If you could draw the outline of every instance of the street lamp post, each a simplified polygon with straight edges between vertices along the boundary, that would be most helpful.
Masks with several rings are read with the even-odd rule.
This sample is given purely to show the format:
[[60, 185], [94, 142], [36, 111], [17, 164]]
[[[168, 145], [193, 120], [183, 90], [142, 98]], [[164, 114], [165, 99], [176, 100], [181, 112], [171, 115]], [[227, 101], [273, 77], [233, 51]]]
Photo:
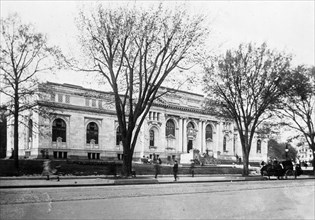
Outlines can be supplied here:
[[288, 144], [286, 144], [285, 152], [286, 154], [285, 153], [286, 159], [287, 161], [288, 159], [288, 153], [289, 149], [288, 148]]

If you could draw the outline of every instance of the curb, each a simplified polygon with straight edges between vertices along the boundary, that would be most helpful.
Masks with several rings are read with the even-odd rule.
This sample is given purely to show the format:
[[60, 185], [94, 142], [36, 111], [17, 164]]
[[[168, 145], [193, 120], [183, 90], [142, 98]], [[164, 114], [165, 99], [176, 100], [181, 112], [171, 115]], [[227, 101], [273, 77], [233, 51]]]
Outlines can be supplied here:
[[250, 177], [248, 178], [244, 177], [240, 177], [238, 178], [231, 178], [207, 180], [191, 180], [173, 181], [167, 180], [163, 181], [162, 179], [128, 179], [116, 179], [110, 182], [104, 183], [73, 183], [57, 184], [41, 184], [36, 185], [32, 184], [18, 185], [8, 185], [0, 186], [0, 189], [17, 188], [32, 188], [63, 187], [77, 187], [104, 186], [126, 185], [136, 185], [157, 184], [171, 184], [182, 183], [180, 184], [187, 183], [197, 183], [216, 182], [220, 182], [253, 181], [261, 181], [266, 179], [262, 177], [257, 178], [255, 177]]
[[[188, 183], [208, 183], [212, 182], [216, 183], [221, 182], [231, 182], [254, 181], [272, 181], [279, 180], [275, 179], [269, 180], [267, 176], [261, 177], [263, 176], [255, 176], [251, 177], [233, 177], [221, 179], [198, 179], [175, 181], [167, 179], [163, 181], [163, 178], [153, 179], [155, 178], [150, 178], [128, 179], [111, 179], [107, 182], [103, 182], [95, 183], [96, 182], [88, 183], [62, 183], [62, 180], [56, 184], [52, 183], [46, 184], [40, 184], [36, 185], [32, 184], [18, 185], [6, 185], [0, 186], [0, 189], [19, 188], [41, 188], [64, 187], [85, 187], [102, 186], [135, 185], [158, 184], [174, 184], [181, 183], [179, 184]], [[307, 176], [294, 179], [297, 180], [315, 179], [315, 176]], [[95, 178], [85, 178], [88, 179], [97, 179]], [[278, 181], [286, 181], [284, 179]], [[73, 179], [79, 179], [77, 178], [70, 178]]]

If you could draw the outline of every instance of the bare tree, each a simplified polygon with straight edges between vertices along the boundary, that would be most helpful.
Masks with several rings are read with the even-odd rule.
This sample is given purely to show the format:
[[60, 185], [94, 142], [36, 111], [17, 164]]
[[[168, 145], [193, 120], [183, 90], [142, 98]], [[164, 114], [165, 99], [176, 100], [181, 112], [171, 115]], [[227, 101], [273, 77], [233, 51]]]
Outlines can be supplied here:
[[203, 25], [204, 17], [200, 16], [190, 16], [183, 10], [178, 8], [177, 12], [165, 9], [162, 5], [158, 7], [145, 10], [135, 6], [127, 7], [105, 8], [100, 4], [94, 12], [88, 15], [81, 12], [78, 21], [78, 27], [80, 30], [80, 41], [86, 55], [85, 59], [89, 61], [85, 68], [81, 68], [81, 70], [100, 73], [107, 81], [115, 97], [115, 107], [120, 128], [122, 135], [122, 141], [124, 154], [123, 165], [124, 175], [129, 176], [131, 173], [133, 155], [139, 132], [147, 114], [154, 101], [164, 93], [158, 92], [161, 85], [166, 79], [172, 71], [181, 65], [185, 66], [189, 60], [198, 54], [198, 48], [202, 46], [202, 41], [207, 31]]
[[7, 109], [14, 118], [14, 154], [15, 166], [18, 171], [19, 166], [19, 154], [18, 156], [19, 142], [18, 136], [19, 132], [19, 123], [23, 123], [19, 118], [21, 113], [27, 110], [33, 109], [36, 105], [34, 94], [38, 85], [38, 80], [36, 76], [40, 73], [50, 72], [61, 63], [55, 61], [61, 59], [62, 55], [57, 47], [48, 47], [46, 37], [42, 34], [36, 32], [31, 24], [23, 24], [17, 14], [14, 14], [5, 19], [1, 19], [1, 33], [0, 56], [0, 70], [2, 83], [0, 88], [0, 92], [4, 94], [8, 97], [8, 101], [5, 105]]
[[[291, 89], [287, 96], [286, 101], [283, 103], [282, 107], [278, 112], [279, 117], [283, 120], [282, 124], [291, 128], [301, 133], [310, 149], [311, 149], [314, 157], [315, 145], [315, 67], [307, 68], [303, 66], [298, 66], [293, 72], [292, 82], [287, 82], [291, 85]], [[315, 162], [313, 158], [313, 170], [315, 173]]]
[[246, 177], [249, 173], [248, 167], [249, 161], [249, 155], [251, 148], [251, 144], [257, 128], [265, 121], [272, 116], [272, 113], [275, 106], [283, 96], [288, 88], [284, 86], [289, 73], [290, 61], [290, 57], [267, 48], [266, 43], [258, 47], [251, 43], [244, 45], [240, 45], [238, 49], [233, 51], [229, 49], [224, 56], [217, 58], [217, 60], [209, 66], [205, 67], [205, 91], [208, 92], [209, 98], [214, 98], [222, 105], [218, 113], [234, 119], [239, 133], [242, 148], [244, 169], [242, 174]]

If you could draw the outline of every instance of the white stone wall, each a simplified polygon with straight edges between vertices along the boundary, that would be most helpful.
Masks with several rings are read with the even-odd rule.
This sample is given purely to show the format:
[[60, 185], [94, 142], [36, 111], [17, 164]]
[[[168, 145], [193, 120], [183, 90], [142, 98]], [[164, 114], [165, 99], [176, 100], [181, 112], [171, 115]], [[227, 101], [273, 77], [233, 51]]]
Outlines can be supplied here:
[[[108, 94], [100, 92], [88, 90], [81, 87], [63, 85], [59, 84], [52, 84], [50, 85], [55, 96], [48, 95], [40, 96], [57, 107], [50, 118], [43, 118], [34, 112], [31, 117], [34, 123], [39, 125], [34, 128], [33, 138], [30, 149], [32, 157], [41, 157], [41, 150], [48, 149], [50, 156], [53, 156], [54, 152], [67, 152], [67, 158], [75, 157], [87, 159], [89, 153], [99, 153], [101, 159], [118, 159], [117, 154], [124, 153], [121, 145], [116, 146], [116, 130], [118, 126], [117, 118], [113, 104], [110, 99]], [[224, 121], [220, 120], [214, 116], [205, 114], [198, 109], [198, 105], [202, 102], [203, 96], [187, 93], [179, 94], [164, 97], [164, 102], [169, 103], [166, 105], [155, 105], [150, 109], [150, 113], [147, 117], [142, 126], [135, 149], [134, 156], [137, 159], [143, 156], [158, 155], [162, 158], [173, 157], [180, 158], [180, 154], [187, 153], [187, 145], [188, 141], [187, 132], [187, 125], [191, 122], [194, 126], [194, 130], [195, 134], [192, 139], [193, 145], [193, 149], [198, 149], [201, 154], [206, 152], [207, 148], [217, 158], [219, 150], [221, 156], [228, 158], [233, 158], [236, 154], [242, 157], [242, 151], [240, 142], [237, 134], [231, 121]], [[52, 142], [52, 122], [58, 118], [64, 120], [66, 124], [66, 142]], [[89, 122], [95, 122], [99, 129], [98, 144], [94, 144], [86, 143], [86, 130]], [[250, 159], [259, 161], [267, 157], [267, 141], [262, 141], [262, 152], [257, 155], [256, 148], [256, 141], [254, 140], [250, 156]], [[27, 129], [22, 126], [19, 133], [20, 137], [20, 155], [24, 155], [28, 145], [27, 137], [28, 137]], [[175, 139], [168, 141], [165, 131], [166, 129], [166, 123], [171, 118], [175, 124]], [[8, 128], [8, 150], [7, 155], [11, 155], [11, 145], [13, 148], [13, 128]], [[211, 141], [206, 141], [206, 125], [212, 125], [213, 137]], [[150, 129], [153, 129], [155, 133], [155, 140], [154, 147], [150, 147]], [[226, 152], [223, 151], [223, 136], [227, 134]], [[234, 143], [235, 133], [237, 139]]]

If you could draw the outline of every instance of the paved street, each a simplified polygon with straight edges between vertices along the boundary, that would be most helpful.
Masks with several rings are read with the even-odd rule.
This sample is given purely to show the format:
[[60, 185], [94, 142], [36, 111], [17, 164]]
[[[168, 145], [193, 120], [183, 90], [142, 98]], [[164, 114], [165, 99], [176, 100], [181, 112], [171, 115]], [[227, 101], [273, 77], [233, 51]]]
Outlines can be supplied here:
[[314, 179], [307, 180], [259, 181], [231, 182], [187, 183], [135, 185], [80, 187], [44, 188], [0, 189], [1, 201], [0, 205], [1, 219], [241, 219], [314, 219], [314, 202], [315, 192]]

